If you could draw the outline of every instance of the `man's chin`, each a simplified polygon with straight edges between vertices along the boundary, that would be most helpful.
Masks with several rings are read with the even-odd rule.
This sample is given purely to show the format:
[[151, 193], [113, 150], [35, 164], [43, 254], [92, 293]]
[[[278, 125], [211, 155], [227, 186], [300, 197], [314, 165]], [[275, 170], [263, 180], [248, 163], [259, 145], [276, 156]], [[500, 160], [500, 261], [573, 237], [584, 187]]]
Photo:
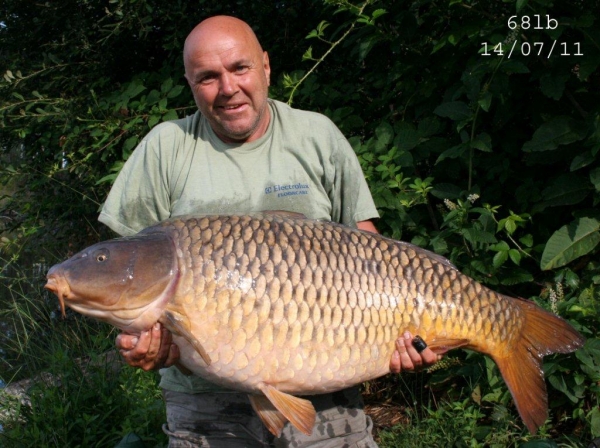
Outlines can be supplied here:
[[246, 129], [242, 130], [236, 129], [220, 128], [219, 130], [215, 130], [215, 134], [223, 141], [226, 143], [244, 143], [249, 139], [252, 134], [252, 130], [248, 130]]
[[242, 123], [226, 122], [220, 121], [217, 126], [213, 126], [214, 131], [220, 139], [227, 143], [243, 143], [249, 139], [257, 129], [257, 124], [255, 123], [247, 124], [249, 123]]

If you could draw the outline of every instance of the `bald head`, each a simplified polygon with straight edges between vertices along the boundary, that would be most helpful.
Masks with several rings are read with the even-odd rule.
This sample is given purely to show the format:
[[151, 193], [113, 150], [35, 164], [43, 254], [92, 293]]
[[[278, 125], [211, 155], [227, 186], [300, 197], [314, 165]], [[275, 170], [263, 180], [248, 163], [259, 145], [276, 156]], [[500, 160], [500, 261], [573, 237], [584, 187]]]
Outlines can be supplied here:
[[259, 54], [263, 53], [262, 48], [253, 30], [246, 22], [231, 16], [215, 16], [206, 19], [199, 23], [191, 32], [186, 39], [183, 52], [184, 62], [187, 74], [190, 60], [196, 53], [204, 48], [218, 46], [223, 46], [230, 42], [240, 41], [245, 43], [249, 49]]
[[214, 16], [203, 21], [195, 27], [186, 39], [184, 53], [185, 76], [192, 90], [197, 106], [209, 122], [213, 130], [221, 140], [230, 143], [250, 142], [264, 135], [270, 121], [270, 113], [267, 100], [270, 80], [270, 69], [268, 55], [262, 49], [256, 36], [248, 24], [236, 18], [227, 16]]

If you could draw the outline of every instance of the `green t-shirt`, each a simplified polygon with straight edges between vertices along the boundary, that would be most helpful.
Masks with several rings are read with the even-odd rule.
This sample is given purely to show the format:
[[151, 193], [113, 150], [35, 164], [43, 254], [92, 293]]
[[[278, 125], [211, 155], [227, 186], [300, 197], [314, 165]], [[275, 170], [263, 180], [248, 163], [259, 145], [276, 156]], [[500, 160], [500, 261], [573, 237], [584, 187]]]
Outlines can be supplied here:
[[[281, 102], [269, 100], [271, 120], [265, 135], [253, 142], [241, 144], [226, 144], [219, 139], [199, 111], [192, 116], [158, 125], [143, 139], [124, 166], [109, 194], [98, 219], [120, 235], [131, 235], [172, 216], [192, 214], [236, 214], [270, 210], [285, 210], [300, 213], [315, 219], [326, 219], [352, 226], [357, 222], [379, 217], [356, 156], [344, 136], [328, 118], [317, 113], [293, 109]], [[183, 392], [214, 391], [216, 387], [197, 376], [185, 376], [175, 368], [161, 369], [163, 388]]]

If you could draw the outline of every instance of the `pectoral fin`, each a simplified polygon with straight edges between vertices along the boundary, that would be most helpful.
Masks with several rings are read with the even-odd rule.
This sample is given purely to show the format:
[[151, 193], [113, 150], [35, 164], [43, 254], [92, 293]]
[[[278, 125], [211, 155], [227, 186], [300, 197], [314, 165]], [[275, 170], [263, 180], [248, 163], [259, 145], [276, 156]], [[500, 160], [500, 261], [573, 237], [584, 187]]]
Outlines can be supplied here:
[[[264, 384], [259, 387], [265, 396], [253, 396], [251, 399], [252, 404], [263, 422], [272, 433], [278, 437], [287, 419], [291, 424], [304, 434], [311, 435], [316, 419], [316, 413], [312, 403], [308, 400], [299, 398], [280, 391], [268, 384]], [[256, 409], [258, 404], [259, 410]]]
[[164, 319], [160, 319], [161, 323], [173, 333], [178, 335], [184, 338], [192, 345], [202, 358], [207, 365], [210, 366], [212, 362], [210, 357], [201, 344], [192, 334], [189, 329], [190, 327], [189, 322], [187, 317], [179, 313], [172, 311], [164, 311]]
[[470, 341], [469, 339], [434, 339], [428, 342], [428, 346], [434, 353], [439, 354], [444, 354], [450, 350], [462, 347], [469, 345]]

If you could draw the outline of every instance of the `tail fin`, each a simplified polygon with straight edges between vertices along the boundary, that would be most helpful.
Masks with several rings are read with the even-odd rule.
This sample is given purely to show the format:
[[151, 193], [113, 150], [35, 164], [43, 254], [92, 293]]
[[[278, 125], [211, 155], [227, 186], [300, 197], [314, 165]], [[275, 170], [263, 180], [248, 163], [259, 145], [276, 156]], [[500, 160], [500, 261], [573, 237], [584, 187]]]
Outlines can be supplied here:
[[540, 308], [531, 302], [521, 299], [511, 299], [523, 312], [525, 322], [521, 334], [521, 338], [515, 342], [509, 355], [502, 358], [494, 358], [511, 393], [518, 411], [530, 432], [534, 434], [545, 421], [547, 416], [548, 400], [542, 364], [542, 357], [552, 353], [567, 353], [572, 352], [583, 345], [584, 339], [571, 325], [561, 318]]

